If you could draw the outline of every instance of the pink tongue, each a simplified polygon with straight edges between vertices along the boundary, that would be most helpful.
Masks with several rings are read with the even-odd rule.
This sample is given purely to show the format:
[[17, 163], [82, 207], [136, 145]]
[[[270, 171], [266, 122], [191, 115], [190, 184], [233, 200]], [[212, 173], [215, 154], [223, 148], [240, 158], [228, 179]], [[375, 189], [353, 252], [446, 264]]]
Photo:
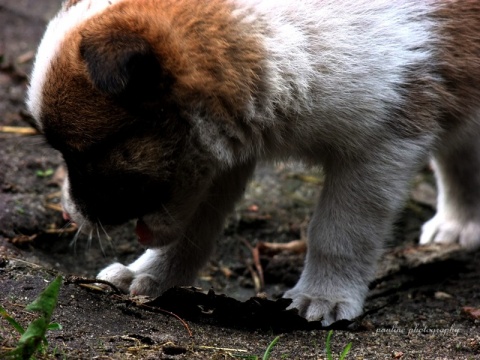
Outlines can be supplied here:
[[135, 230], [136, 234], [138, 238], [138, 242], [143, 245], [148, 245], [152, 243], [154, 237], [152, 232], [142, 219], [138, 219], [137, 222]]

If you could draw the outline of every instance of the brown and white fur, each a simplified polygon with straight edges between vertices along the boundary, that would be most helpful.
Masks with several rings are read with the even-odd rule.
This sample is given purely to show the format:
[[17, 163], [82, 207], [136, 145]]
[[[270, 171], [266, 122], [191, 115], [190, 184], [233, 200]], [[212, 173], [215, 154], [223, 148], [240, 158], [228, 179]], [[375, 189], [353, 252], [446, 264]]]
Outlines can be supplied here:
[[385, 240], [405, 198], [413, 175], [433, 155], [439, 190], [437, 215], [423, 227], [420, 243], [458, 243], [467, 248], [480, 247], [480, 1], [449, 0], [69, 0], [50, 23], [37, 54], [28, 95], [28, 107], [51, 145], [63, 153], [69, 174], [64, 190], [64, 207], [74, 220], [86, 228], [138, 219], [140, 240], [150, 248], [131, 265], [112, 264], [97, 275], [134, 294], [158, 295], [171, 286], [190, 284], [210, 253], [214, 242], [221, 232], [225, 216], [241, 196], [257, 161], [292, 158], [323, 166], [327, 179], [310, 225], [306, 264], [298, 284], [284, 295], [309, 320], [322, 319], [324, 324], [359, 316]]

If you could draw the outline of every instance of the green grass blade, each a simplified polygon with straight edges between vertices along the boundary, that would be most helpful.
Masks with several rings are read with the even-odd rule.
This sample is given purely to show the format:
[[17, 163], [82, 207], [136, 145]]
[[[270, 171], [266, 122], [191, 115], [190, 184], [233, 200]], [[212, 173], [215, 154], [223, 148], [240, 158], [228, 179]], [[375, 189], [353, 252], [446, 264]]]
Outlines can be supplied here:
[[25, 332], [24, 328], [12, 317], [11, 317], [5, 309], [0, 305], [0, 315], [16, 329], [22, 336]]
[[333, 354], [332, 356], [331, 346], [330, 344], [331, 338], [333, 334], [333, 330], [330, 330], [328, 333], [326, 341], [326, 348], [327, 356], [328, 360], [333, 360]]
[[61, 324], [57, 323], [51, 323], [49, 324], [48, 325], [47, 330], [62, 330], [63, 328]]
[[57, 302], [59, 290], [62, 283], [62, 277], [58, 276], [55, 280], [51, 282], [33, 302], [25, 308], [30, 311], [39, 312], [47, 321], [47, 325], [50, 321], [50, 319]]
[[344, 360], [348, 354], [352, 346], [352, 343], [349, 343], [344, 349], [341, 354], [339, 360]]
[[280, 336], [277, 336], [269, 345], [266, 350], [264, 354], [262, 359], [265, 360], [269, 360], [270, 358], [271, 353], [273, 350], [273, 348], [279, 340], [280, 338]]
[[31, 322], [24, 334], [21, 337], [18, 343], [16, 348], [11, 352], [7, 354], [9, 358], [18, 359], [30, 359], [41, 345], [44, 339], [47, 328], [47, 324], [44, 317], [41, 317]]
[[31, 322], [22, 335], [15, 349], [7, 354], [8, 359], [29, 359], [34, 355], [37, 350], [42, 350], [44, 353], [48, 344], [45, 335], [48, 329], [60, 329], [61, 325], [54, 323], [50, 325], [50, 318], [56, 306], [60, 287], [62, 282], [62, 277], [59, 276], [47, 286], [33, 302], [26, 307], [27, 310], [40, 313], [40, 317]]

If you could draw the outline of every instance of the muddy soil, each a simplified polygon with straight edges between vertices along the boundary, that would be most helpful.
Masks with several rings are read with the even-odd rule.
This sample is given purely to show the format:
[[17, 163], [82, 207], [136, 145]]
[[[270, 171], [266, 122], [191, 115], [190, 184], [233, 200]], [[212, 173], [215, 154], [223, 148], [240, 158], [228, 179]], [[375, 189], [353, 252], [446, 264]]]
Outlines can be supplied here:
[[[269, 344], [277, 335], [282, 336], [272, 352], [272, 359], [325, 359], [326, 331], [318, 326], [292, 321], [281, 309], [271, 318], [261, 316], [276, 306], [275, 300], [299, 278], [304, 253], [260, 251], [260, 261], [255, 263], [253, 255], [261, 242], [284, 243], [304, 238], [305, 228], [322, 184], [322, 173], [317, 169], [307, 169], [297, 164], [261, 165], [237, 211], [229, 219], [212, 259], [201, 273], [195, 285], [215, 292], [201, 299], [197, 291], [188, 288], [175, 295], [176, 312], [187, 324], [145, 299], [132, 298], [94, 287], [68, 275], [92, 278], [101, 268], [114, 261], [129, 262], [143, 251], [136, 241], [131, 223], [109, 233], [111, 241], [101, 234], [90, 237], [81, 235], [74, 240], [75, 230], [65, 223], [59, 210], [59, 186], [62, 176], [62, 157], [46, 145], [40, 135], [30, 134], [31, 120], [25, 112], [24, 99], [33, 54], [47, 21], [59, 7], [60, 0], [0, 0], [0, 169], [0, 304], [24, 326], [35, 318], [25, 308], [58, 273], [68, 280], [62, 287], [53, 320], [63, 326], [62, 330], [48, 332], [48, 352], [37, 358], [89, 359], [222, 359], [262, 355]], [[421, 224], [434, 214], [435, 196], [431, 173], [426, 169], [414, 182], [411, 196], [396, 225], [395, 235], [388, 245], [366, 304], [366, 315], [353, 323], [338, 325], [333, 338], [333, 352], [337, 355], [348, 342], [353, 343], [348, 359], [480, 359], [480, 321], [475, 309], [480, 308], [480, 252], [466, 253], [455, 247], [420, 247], [416, 245]], [[14, 347], [19, 337], [7, 322], [0, 318], [0, 354]], [[246, 301], [257, 294], [260, 279], [258, 264], [264, 272], [265, 293], [253, 302], [262, 313], [251, 311], [252, 300], [242, 304], [234, 301]], [[214, 299], [216, 310], [193, 314], [186, 309], [197, 309]], [[236, 312], [246, 310], [245, 317], [232, 317]]]

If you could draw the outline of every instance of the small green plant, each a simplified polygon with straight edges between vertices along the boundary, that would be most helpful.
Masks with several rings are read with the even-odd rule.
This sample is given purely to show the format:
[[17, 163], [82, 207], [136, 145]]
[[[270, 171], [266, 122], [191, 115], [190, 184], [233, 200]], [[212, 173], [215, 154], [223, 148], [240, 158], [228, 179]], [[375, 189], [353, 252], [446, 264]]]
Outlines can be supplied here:
[[61, 325], [57, 323], [50, 323], [51, 316], [56, 306], [60, 287], [62, 282], [62, 277], [58, 276], [55, 280], [51, 282], [33, 302], [26, 306], [26, 310], [39, 313], [40, 317], [32, 321], [29, 325], [26, 330], [11, 316], [7, 312], [4, 308], [0, 306], [0, 314], [5, 320], [11, 324], [13, 328], [21, 334], [19, 341], [15, 349], [5, 354], [0, 355], [7, 359], [30, 359], [38, 350], [45, 355], [48, 344], [45, 334], [49, 330], [61, 330]]
[[[327, 335], [326, 343], [325, 348], [326, 346], [327, 360], [334, 360], [331, 348], [331, 339], [333, 335], [333, 330], [330, 330]], [[272, 350], [279, 340], [281, 336], [277, 336], [269, 345], [266, 350], [261, 360], [270, 360]], [[352, 343], [348, 343], [343, 350], [338, 359], [341, 360], [345, 360], [352, 346]], [[260, 357], [255, 355], [235, 355], [235, 357], [250, 360], [260, 360]], [[281, 358], [283, 359], [287, 359], [287, 355], [283, 354]]]
[[49, 177], [53, 175], [54, 174], [54, 170], [50, 168], [49, 169], [43, 170], [37, 170], [36, 172], [36, 176], [39, 177]]
[[[331, 339], [333, 335], [333, 330], [330, 330], [328, 333], [326, 341], [326, 351], [328, 360], [333, 360], [333, 357], [331, 349]], [[339, 360], [344, 360], [348, 354], [351, 348], [352, 344], [353, 343], [348, 343], [340, 355]]]
[[266, 350], [263, 356], [262, 360], [269, 360], [274, 346], [276, 345], [280, 338], [280, 336], [277, 336], [269, 345]]
[[[276, 345], [280, 338], [280, 336], [277, 336], [268, 346], [264, 353], [263, 357], [261, 359], [264, 360], [269, 360], [271, 356], [271, 352], [272, 352], [275, 345]], [[260, 360], [260, 358], [259, 356], [253, 355], [245, 355], [247, 356], [241, 355], [235, 355], [235, 357], [241, 358], [249, 360]]]

